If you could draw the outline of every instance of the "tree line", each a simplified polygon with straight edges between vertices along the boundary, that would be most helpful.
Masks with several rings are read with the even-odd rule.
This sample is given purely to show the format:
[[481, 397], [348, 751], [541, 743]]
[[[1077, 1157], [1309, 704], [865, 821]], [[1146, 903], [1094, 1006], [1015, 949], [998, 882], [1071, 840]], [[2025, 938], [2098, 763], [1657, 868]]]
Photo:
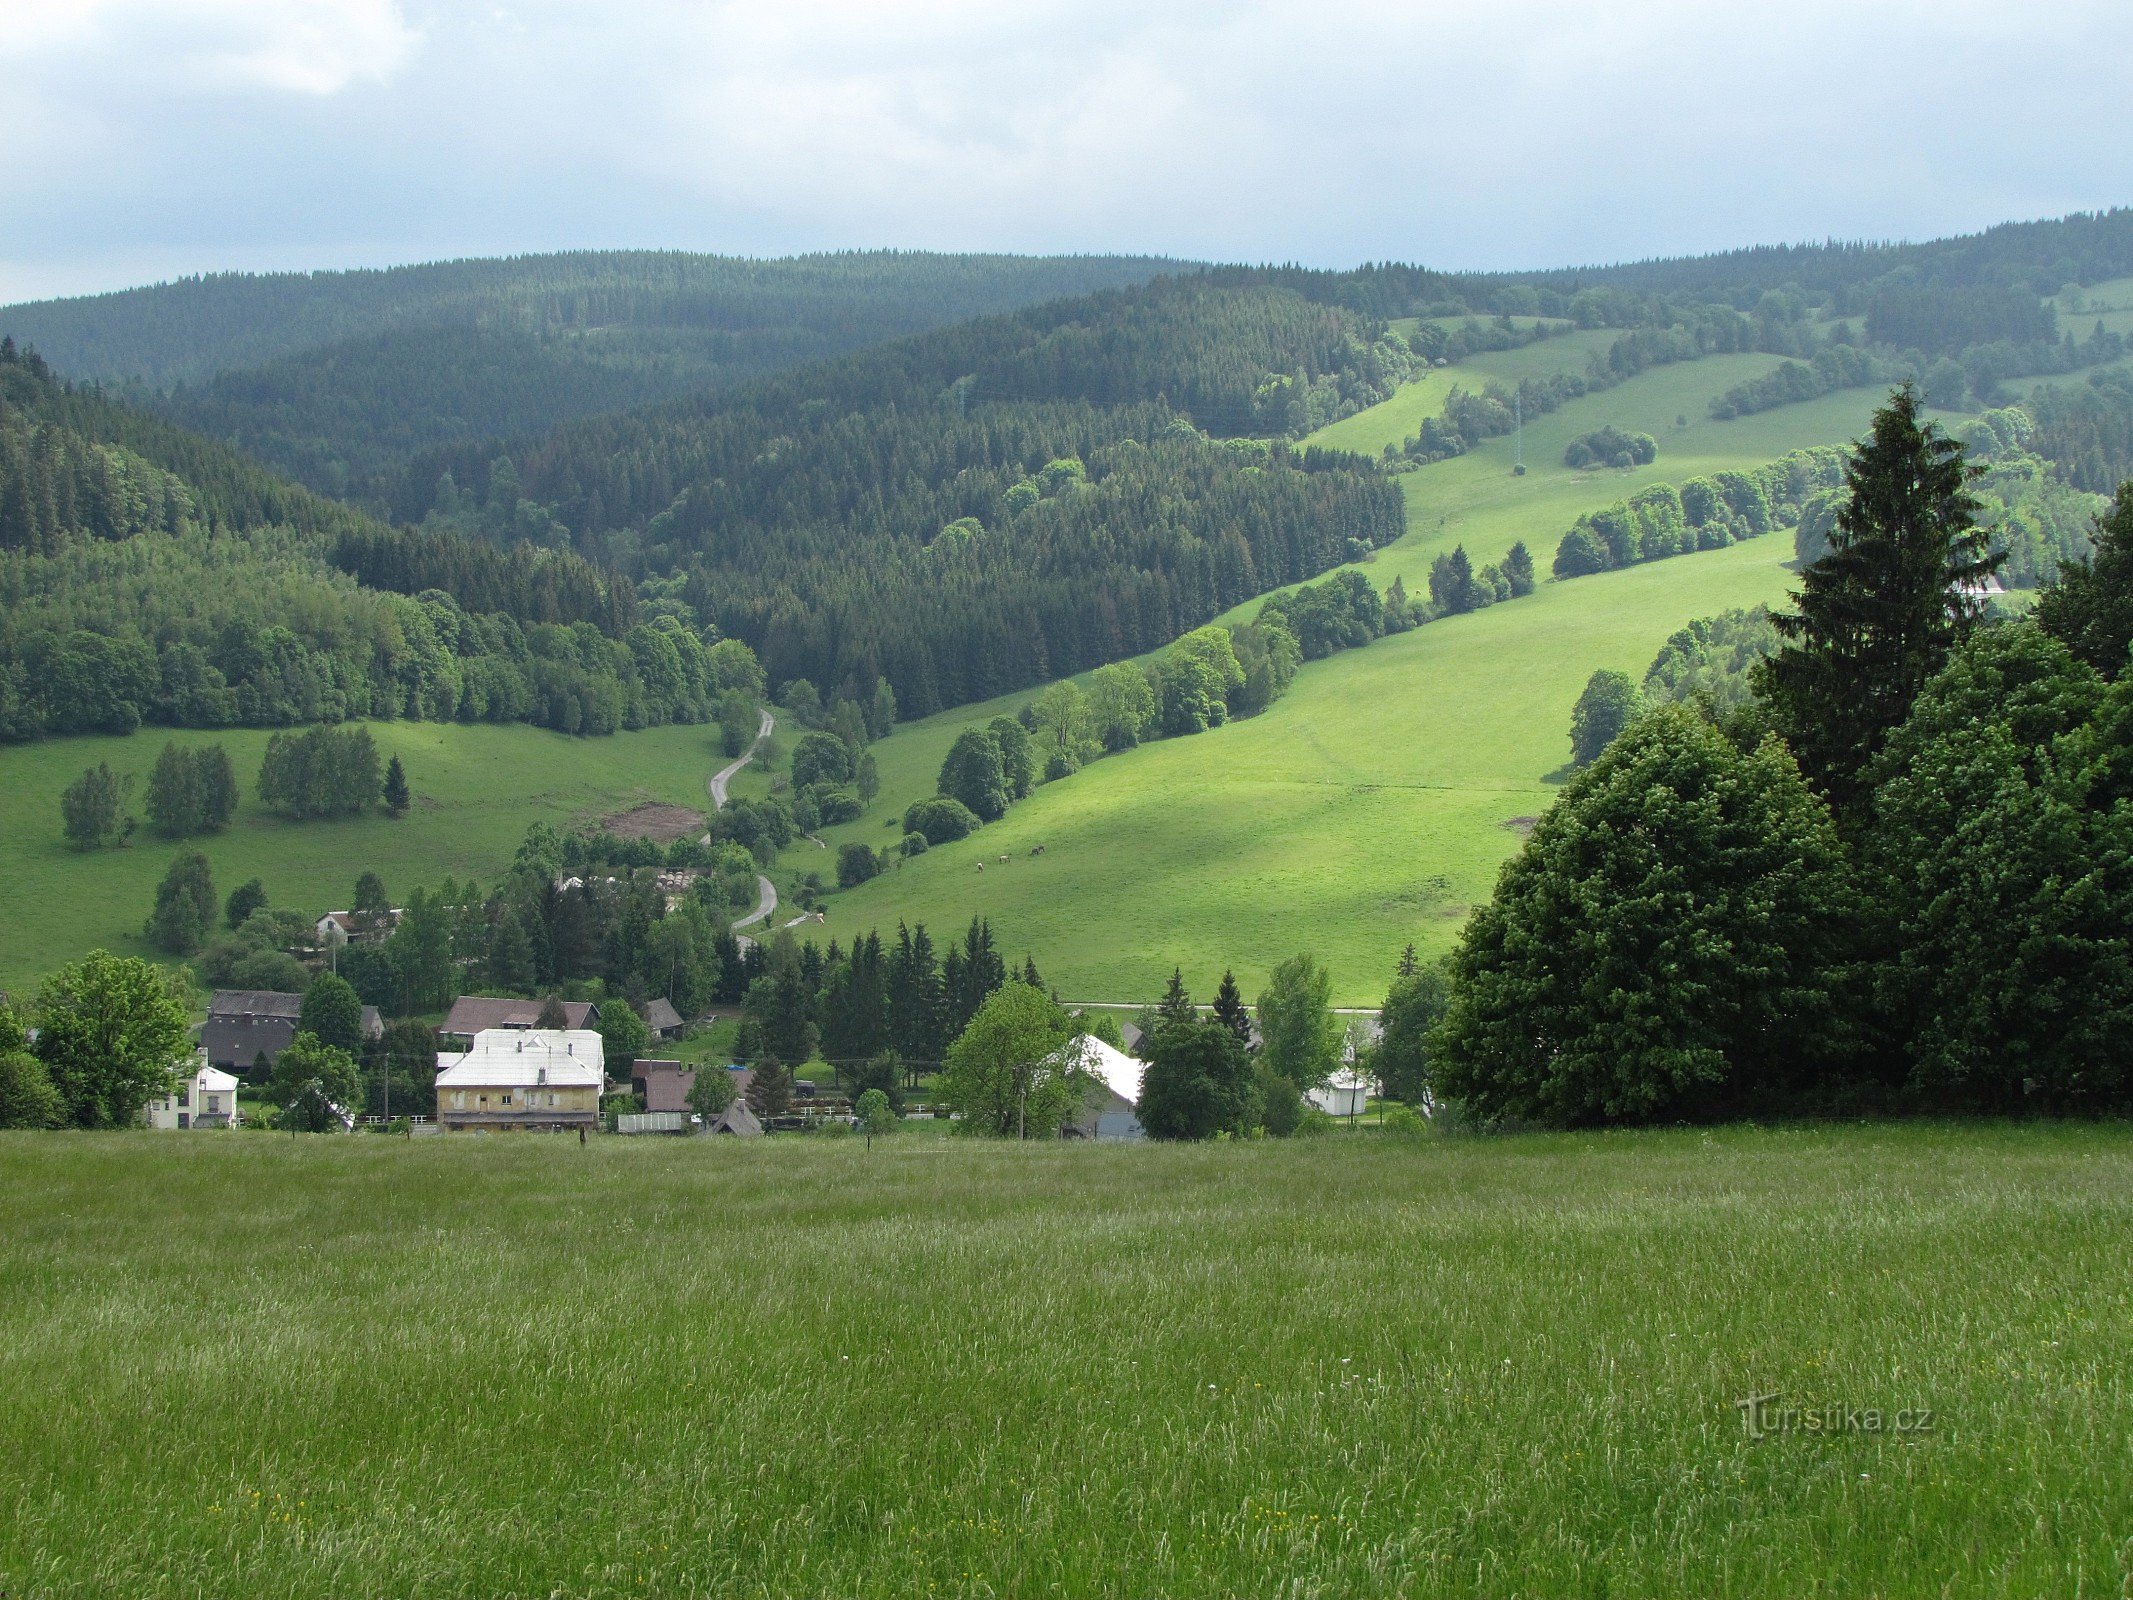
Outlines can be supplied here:
[[1580, 516], [1560, 540], [1553, 564], [1555, 577], [1570, 578], [1704, 549], [1716, 549], [1800, 522], [1815, 494], [1835, 489], [1843, 480], [1846, 453], [1838, 447], [1817, 447], [1793, 452], [1764, 467], [1745, 472], [1731, 471], [1688, 480], [1678, 490], [1669, 484], [1655, 484], [1614, 505]]

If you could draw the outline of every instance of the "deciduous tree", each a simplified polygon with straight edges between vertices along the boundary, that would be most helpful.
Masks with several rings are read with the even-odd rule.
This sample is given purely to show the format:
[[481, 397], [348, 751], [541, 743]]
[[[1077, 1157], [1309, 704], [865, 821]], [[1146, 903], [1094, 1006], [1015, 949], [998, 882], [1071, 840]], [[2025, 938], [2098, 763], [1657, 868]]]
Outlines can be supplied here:
[[954, 1114], [957, 1132], [1024, 1138], [1053, 1138], [1081, 1105], [1089, 1081], [1066, 1046], [1076, 1030], [1064, 1011], [1038, 990], [1022, 984], [1007, 984], [995, 990], [949, 1049], [939, 1095]]
[[189, 955], [199, 949], [215, 920], [218, 909], [209, 864], [200, 851], [186, 851], [175, 858], [158, 887], [155, 904], [146, 925], [146, 934], [157, 947], [177, 956]]
[[1492, 902], [1475, 913], [1452, 960], [1450, 1004], [1427, 1044], [1434, 1086], [1486, 1116], [1517, 1116], [1559, 1123], [1634, 1122], [1710, 1113], [1797, 1091], [1842, 1068], [1850, 1044], [1847, 981], [1857, 908], [1851, 865], [1824, 803], [1810, 791], [1787, 749], [1773, 738], [1745, 756], [1692, 710], [1667, 706], [1644, 717], [1569, 785], [1501, 876]]
[[1331, 976], [1308, 952], [1291, 958], [1276, 967], [1258, 1001], [1256, 1011], [1261, 1037], [1260, 1059], [1303, 1090], [1325, 1084], [1338, 1065], [1343, 1028], [1330, 1007]]
[[189, 1054], [189, 996], [180, 978], [143, 960], [96, 951], [54, 974], [41, 991], [35, 1012], [39, 1032], [33, 1049], [62, 1099], [67, 1122], [80, 1127], [120, 1127], [133, 1121], [149, 1099], [174, 1090], [177, 1064]]

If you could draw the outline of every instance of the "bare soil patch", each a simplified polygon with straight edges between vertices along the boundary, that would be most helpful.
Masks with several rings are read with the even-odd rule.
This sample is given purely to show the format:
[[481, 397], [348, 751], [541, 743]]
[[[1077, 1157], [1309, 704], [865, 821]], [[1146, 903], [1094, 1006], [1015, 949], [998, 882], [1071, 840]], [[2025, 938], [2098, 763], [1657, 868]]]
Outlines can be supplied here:
[[678, 805], [645, 802], [607, 817], [600, 825], [604, 830], [618, 837], [632, 839], [647, 839], [660, 844], [702, 832], [706, 824], [702, 812]]

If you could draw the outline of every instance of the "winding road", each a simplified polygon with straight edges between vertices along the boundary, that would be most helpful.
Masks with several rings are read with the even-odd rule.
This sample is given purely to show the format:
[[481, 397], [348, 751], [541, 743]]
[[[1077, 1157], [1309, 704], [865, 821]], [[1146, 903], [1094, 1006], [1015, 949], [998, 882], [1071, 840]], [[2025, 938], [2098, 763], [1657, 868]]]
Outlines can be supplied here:
[[[749, 764], [764, 741], [769, 738], [775, 727], [774, 715], [765, 707], [756, 738], [740, 756], [710, 776], [706, 786], [714, 813], [724, 808], [728, 800], [728, 786], [732, 778]], [[778, 903], [775, 887], [769, 877], [759, 874], [757, 880], [759, 899], [756, 909], [746, 916], [735, 920], [731, 925], [737, 935], [741, 929], [765, 922], [774, 914]], [[752, 941], [743, 938], [741, 942], [744, 946]]]

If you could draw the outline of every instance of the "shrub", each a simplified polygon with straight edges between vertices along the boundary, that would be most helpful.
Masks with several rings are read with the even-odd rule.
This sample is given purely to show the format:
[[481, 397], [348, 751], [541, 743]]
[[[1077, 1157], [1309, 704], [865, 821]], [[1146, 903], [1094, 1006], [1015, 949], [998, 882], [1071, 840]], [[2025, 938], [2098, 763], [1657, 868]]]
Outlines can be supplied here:
[[1623, 467], [1649, 464], [1656, 459], [1656, 442], [1650, 435], [1630, 432], [1608, 425], [1580, 436], [1566, 447], [1563, 457], [1565, 465], [1578, 469], [1601, 465]]
[[916, 802], [907, 809], [904, 821], [906, 832], [922, 834], [930, 845], [937, 846], [965, 838], [978, 829], [981, 820], [970, 808], [957, 800], [942, 796]]
[[1428, 1123], [1413, 1107], [1402, 1104], [1394, 1104], [1383, 1112], [1383, 1129], [1388, 1137], [1406, 1142], [1419, 1141], [1427, 1135]]
[[849, 889], [864, 883], [876, 876], [881, 867], [872, 847], [857, 841], [844, 844], [840, 848], [837, 861], [837, 876], [840, 887]]

